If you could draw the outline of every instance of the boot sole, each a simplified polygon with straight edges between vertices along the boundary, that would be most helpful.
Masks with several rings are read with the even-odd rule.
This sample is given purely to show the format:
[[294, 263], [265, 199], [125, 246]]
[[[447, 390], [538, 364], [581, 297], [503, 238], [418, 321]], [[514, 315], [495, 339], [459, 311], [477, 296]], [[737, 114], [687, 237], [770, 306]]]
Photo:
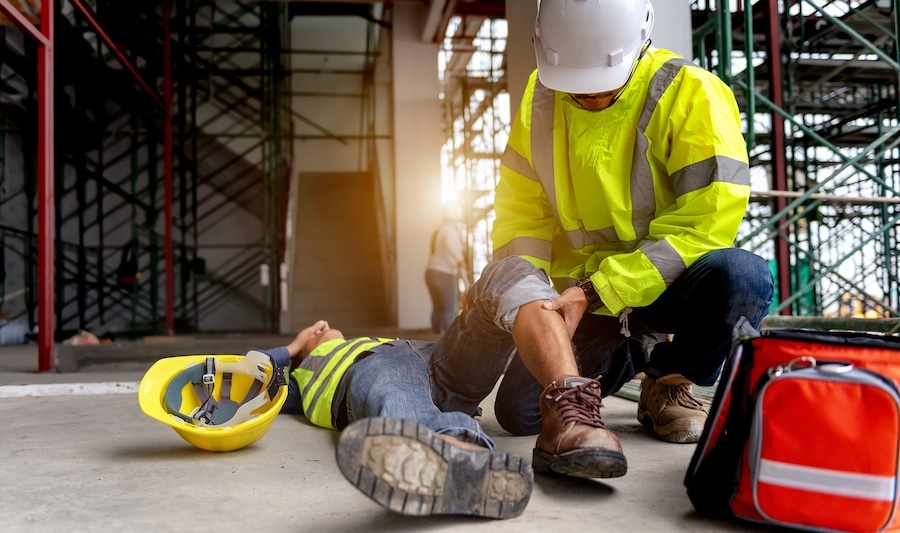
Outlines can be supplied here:
[[627, 471], [627, 461], [624, 455], [614, 451], [597, 448], [586, 448], [574, 450], [560, 454], [554, 455], [534, 447], [532, 464], [535, 472], [552, 472], [576, 477], [589, 478], [612, 478], [624, 476]]
[[485, 450], [468, 450], [448, 443], [432, 430], [413, 421], [393, 418], [368, 418], [353, 423], [341, 432], [336, 452], [337, 463], [342, 473], [350, 483], [375, 502], [392, 511], [407, 515], [470, 515], [501, 519], [520, 515], [528, 503], [533, 486], [533, 470], [525, 459], [507, 453]]
[[692, 444], [698, 442], [702, 433], [702, 427], [698, 429], [677, 429], [672, 426], [676, 421], [669, 425], [657, 426], [648, 410], [639, 407], [637, 417], [638, 421], [648, 429], [654, 436], [663, 441], [672, 443], [685, 444]]

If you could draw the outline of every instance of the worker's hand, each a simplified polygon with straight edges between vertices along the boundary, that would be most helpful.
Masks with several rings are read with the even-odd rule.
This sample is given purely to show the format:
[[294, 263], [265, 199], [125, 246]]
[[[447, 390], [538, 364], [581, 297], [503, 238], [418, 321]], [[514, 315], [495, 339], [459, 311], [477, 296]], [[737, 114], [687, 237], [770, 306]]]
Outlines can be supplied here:
[[545, 300], [543, 304], [543, 309], [558, 312], [562, 315], [565, 323], [569, 338], [573, 338], [576, 329], [588, 307], [588, 303], [583, 291], [578, 287], [570, 287], [563, 292], [559, 297]]
[[310, 340], [321, 335], [324, 332], [330, 329], [327, 321], [323, 320], [319, 320], [300, 331], [294, 339], [286, 346], [292, 358], [296, 358], [301, 356], [303, 348]]

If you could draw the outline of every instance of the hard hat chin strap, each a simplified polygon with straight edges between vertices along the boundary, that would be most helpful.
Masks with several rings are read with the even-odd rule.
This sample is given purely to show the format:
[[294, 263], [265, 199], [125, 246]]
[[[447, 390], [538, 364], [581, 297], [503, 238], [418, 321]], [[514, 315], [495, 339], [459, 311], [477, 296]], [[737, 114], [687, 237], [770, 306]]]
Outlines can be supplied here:
[[639, 62], [644, 55], [651, 44], [651, 40], [647, 39], [642, 45], [640, 50], [634, 60], [629, 74], [621, 88], [615, 96], [610, 104], [610, 106], [618, 100], [631, 81], [638, 67]]
[[[194, 383], [195, 390], [202, 403], [192, 417], [197, 425], [211, 425], [213, 422], [213, 414], [218, 406], [214, 398], [213, 394], [215, 387], [215, 378], [216, 368], [215, 358], [209, 357], [205, 359], [205, 370], [200, 383]], [[221, 395], [221, 400], [230, 400], [230, 381], [231, 375], [223, 376], [223, 391]], [[228, 386], [224, 386], [227, 381]]]

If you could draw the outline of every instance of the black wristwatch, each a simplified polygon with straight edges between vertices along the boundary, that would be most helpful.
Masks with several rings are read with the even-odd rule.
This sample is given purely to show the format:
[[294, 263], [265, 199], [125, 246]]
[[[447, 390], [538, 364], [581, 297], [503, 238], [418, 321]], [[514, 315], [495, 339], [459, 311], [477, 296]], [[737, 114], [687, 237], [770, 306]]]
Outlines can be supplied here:
[[590, 277], [587, 277], [575, 283], [577, 287], [581, 288], [584, 293], [588, 303], [587, 313], [592, 313], [601, 307], [603, 304], [599, 296], [594, 287]]

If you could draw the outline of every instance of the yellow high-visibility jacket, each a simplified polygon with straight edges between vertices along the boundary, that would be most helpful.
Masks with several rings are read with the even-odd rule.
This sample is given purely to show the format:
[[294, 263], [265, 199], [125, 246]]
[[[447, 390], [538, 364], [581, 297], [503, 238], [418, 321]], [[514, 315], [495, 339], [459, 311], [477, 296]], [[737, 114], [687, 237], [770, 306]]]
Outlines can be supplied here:
[[291, 376], [298, 383], [304, 414], [311, 422], [321, 427], [332, 429], [337, 427], [338, 414], [336, 410], [345, 391], [338, 390], [342, 377], [359, 356], [375, 347], [394, 340], [385, 338], [363, 337], [347, 339], [340, 338], [324, 342], [303, 358]]
[[569, 95], [548, 89], [539, 83], [536, 70], [530, 77], [503, 156], [495, 201], [496, 218], [492, 232], [495, 259], [518, 255], [547, 271], [559, 293], [589, 275], [604, 305], [596, 313], [617, 316], [624, 308], [649, 306], [689, 266], [706, 252], [732, 246], [749, 200], [749, 167], [740, 114], [732, 91], [718, 77], [671, 52], [650, 47], [637, 64], [632, 78], [613, 106], [597, 112], [585, 111]]

